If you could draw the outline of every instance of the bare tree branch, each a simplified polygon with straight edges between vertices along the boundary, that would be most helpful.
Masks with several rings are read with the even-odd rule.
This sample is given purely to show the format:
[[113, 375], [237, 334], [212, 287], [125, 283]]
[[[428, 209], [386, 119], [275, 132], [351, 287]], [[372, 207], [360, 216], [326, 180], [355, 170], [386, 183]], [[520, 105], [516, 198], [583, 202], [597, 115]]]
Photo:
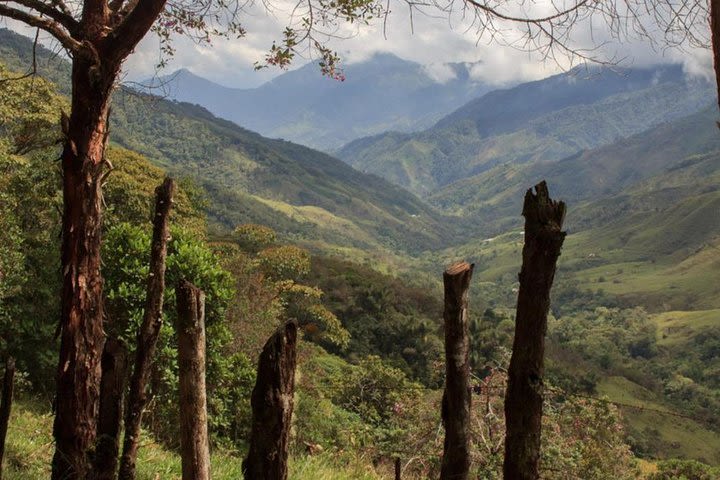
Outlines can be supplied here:
[[5, 16], [22, 22], [45, 31], [53, 35], [68, 52], [72, 54], [78, 53], [82, 48], [82, 43], [75, 40], [63, 26], [56, 21], [36, 16], [23, 11], [0, 4], [0, 16]]
[[0, 3], [14, 3], [35, 11], [58, 22], [68, 30], [68, 32], [74, 33], [79, 25], [77, 21], [72, 16], [54, 8], [54, 7], [39, 0], [0, 0]]
[[[36, 33], [34, 39], [32, 50], [32, 67], [26, 74], [15, 77], [0, 79], [0, 84], [6, 83], [11, 81], [15, 81], [22, 80], [29, 77], [36, 75], [37, 71], [37, 47], [39, 39], [39, 35], [40, 29], [36, 29]], [[20, 155], [24, 153], [16, 150], [15, 154]]]

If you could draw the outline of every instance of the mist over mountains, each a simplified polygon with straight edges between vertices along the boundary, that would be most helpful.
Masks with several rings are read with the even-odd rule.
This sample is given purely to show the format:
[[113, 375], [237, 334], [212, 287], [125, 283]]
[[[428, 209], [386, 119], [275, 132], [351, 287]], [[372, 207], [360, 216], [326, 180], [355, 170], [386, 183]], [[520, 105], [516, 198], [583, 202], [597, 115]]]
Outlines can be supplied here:
[[595, 68], [590, 70], [580, 69], [534, 82], [524, 83], [509, 89], [494, 90], [472, 101], [441, 119], [432, 128], [415, 133], [390, 132], [353, 141], [337, 152], [339, 157], [360, 170], [381, 176], [422, 196], [428, 195], [452, 183], [484, 172], [498, 165], [557, 161], [581, 151], [611, 144], [660, 124], [692, 114], [712, 104], [715, 95], [711, 85], [706, 81], [687, 77], [679, 64], [649, 68], [618, 70]]
[[283, 74], [257, 88], [249, 89], [229, 88], [215, 83], [184, 69], [166, 76], [144, 82], [154, 93], [164, 95], [170, 99], [202, 105], [214, 114], [269, 137], [282, 138], [326, 151], [332, 151], [357, 138], [392, 130], [408, 132], [430, 127], [442, 116], [490, 90], [490, 86], [472, 78], [473, 64], [444, 64], [431, 68], [387, 54], [377, 54], [366, 61], [348, 65], [344, 70], [345, 82], [322, 77], [318, 66], [315, 62]]

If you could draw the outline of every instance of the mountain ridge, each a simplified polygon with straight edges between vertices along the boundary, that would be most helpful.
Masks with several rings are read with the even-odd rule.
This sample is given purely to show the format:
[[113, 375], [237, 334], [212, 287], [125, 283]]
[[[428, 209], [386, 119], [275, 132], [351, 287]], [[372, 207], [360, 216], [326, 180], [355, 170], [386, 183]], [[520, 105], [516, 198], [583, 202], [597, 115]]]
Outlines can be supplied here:
[[401, 59], [395, 55], [383, 53], [375, 55], [364, 61], [347, 65], [344, 69], [345, 81], [341, 82], [321, 77], [317, 63], [311, 63], [285, 73], [255, 88], [235, 88], [219, 85], [188, 70], [180, 70], [169, 75], [144, 82], [147, 87], [162, 86], [173, 99], [201, 105], [218, 116], [270, 137], [280, 137], [330, 152], [355, 138], [394, 129], [412, 131], [431, 126], [438, 118], [469, 100], [489, 90], [489, 86], [473, 79], [470, 70], [474, 64], [453, 63], [442, 65], [453, 74], [442, 83], [430, 73], [427, 66]]
[[[361, 173], [341, 161], [321, 152], [282, 140], [273, 140], [216, 117], [209, 111], [196, 105], [168, 100], [121, 87], [114, 95], [111, 118], [112, 132], [111, 141], [128, 149], [142, 154], [174, 175], [191, 178], [207, 191], [210, 202], [209, 213], [212, 220], [225, 229], [247, 222], [267, 224], [296, 240], [307, 241], [320, 246], [382, 250], [414, 251], [428, 249], [448, 239], [453, 227], [432, 208], [408, 192], [375, 176]], [[1, 58], [17, 66], [32, 48], [32, 39], [0, 29]], [[37, 52], [41, 75], [47, 73], [51, 80], [69, 78], [69, 63], [38, 46]]]
[[356, 140], [346, 145], [338, 152], [338, 156], [360, 170], [377, 174], [422, 196], [426, 196], [454, 182], [483, 172], [503, 163], [517, 164], [559, 160], [575, 153], [615, 142], [664, 122], [697, 112], [709, 104], [714, 93], [707, 82], [687, 80], [679, 65], [633, 70], [621, 77], [609, 72], [591, 77], [586, 81], [569, 74], [563, 74], [501, 90], [492, 91], [451, 113], [425, 131], [408, 134], [392, 132]]

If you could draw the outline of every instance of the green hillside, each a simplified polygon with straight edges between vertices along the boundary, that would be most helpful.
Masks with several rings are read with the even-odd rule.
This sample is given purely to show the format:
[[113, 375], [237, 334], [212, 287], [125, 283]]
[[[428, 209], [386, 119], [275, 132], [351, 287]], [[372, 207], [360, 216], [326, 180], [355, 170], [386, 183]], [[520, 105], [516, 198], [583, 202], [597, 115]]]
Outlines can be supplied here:
[[338, 152], [339, 157], [361, 170], [377, 174], [422, 196], [428, 195], [453, 182], [482, 173], [500, 164], [518, 165], [539, 162], [554, 162], [580, 151], [610, 144], [659, 124], [694, 113], [711, 103], [712, 91], [709, 84], [699, 81], [686, 80], [678, 65], [651, 69], [634, 69], [620, 73], [603, 71], [584, 76], [578, 71], [518, 86], [512, 89], [491, 92], [465, 106], [441, 120], [432, 128], [416, 134], [384, 134], [351, 142]]
[[[712, 159], [692, 169], [682, 170], [683, 162], [700, 161], [689, 157], [720, 149], [720, 141], [714, 121], [714, 107], [664, 124], [604, 147], [585, 151], [553, 163], [545, 162], [525, 165], [503, 164], [481, 174], [448, 185], [431, 196], [428, 200], [438, 207], [474, 218], [492, 231], [501, 231], [517, 219], [517, 200], [529, 186], [544, 178], [548, 180], [558, 198], [562, 198], [572, 206], [584, 201], [597, 199], [618, 193], [656, 175], [666, 182], [680, 182], [683, 172], [689, 193], [693, 193], [693, 183], [704, 182], [708, 185], [713, 184], [701, 169], [714, 168]], [[596, 210], [573, 217], [581, 224], [593, 223], [597, 225], [609, 221], [599, 206]], [[607, 212], [618, 212], [617, 202], [627, 198], [621, 196], [613, 200], [602, 200]], [[573, 224], [569, 227], [576, 231], [579, 225]]]
[[[124, 91], [117, 94], [112, 121], [114, 141], [127, 148], [144, 154], [170, 171], [182, 176], [190, 176], [207, 191], [211, 201], [210, 214], [212, 219], [227, 226], [249, 221], [270, 225], [298, 239], [321, 240], [328, 243], [371, 249], [379, 246], [407, 252], [437, 247], [447, 240], [450, 233], [443, 218], [413, 195], [376, 177], [364, 174], [325, 154], [283, 140], [270, 140], [214, 117], [201, 107], [165, 101]], [[305, 209], [303, 216], [282, 205]], [[349, 235], [354, 231], [362, 232], [358, 235]]]
[[[122, 88], [114, 96], [111, 121], [113, 142], [144, 155], [173, 174], [183, 177], [190, 177], [206, 191], [210, 201], [209, 218], [222, 228], [230, 228], [239, 223], [251, 222], [269, 225], [293, 240], [310, 242], [318, 246], [334, 245], [371, 250], [415, 252], [438, 247], [450, 239], [454, 230], [453, 224], [408, 192], [377, 177], [361, 173], [329, 155], [283, 140], [271, 140], [215, 117], [199, 106], [169, 101]], [[21, 72], [31, 48], [31, 40], [6, 30], [0, 30], [1, 61]], [[40, 73], [59, 84], [59, 90], [66, 93], [68, 63], [40, 47], [38, 51]], [[304, 210], [302, 216], [295, 213], [296, 207]]]

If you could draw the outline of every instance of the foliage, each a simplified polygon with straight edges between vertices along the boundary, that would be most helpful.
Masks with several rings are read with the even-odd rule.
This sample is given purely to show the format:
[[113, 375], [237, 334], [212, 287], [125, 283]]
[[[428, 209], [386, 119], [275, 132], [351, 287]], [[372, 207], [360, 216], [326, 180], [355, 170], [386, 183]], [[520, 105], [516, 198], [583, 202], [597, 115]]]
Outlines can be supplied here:
[[660, 461], [657, 465], [657, 471], [649, 476], [648, 480], [711, 480], [720, 477], [720, 469], [711, 467], [705, 464], [692, 460], [682, 460], [674, 459], [672, 460]]
[[30, 77], [19, 79], [19, 75], [7, 69], [0, 60], [0, 137], [6, 137], [11, 141], [11, 153], [18, 155], [26, 154], [32, 151], [49, 147], [59, 143], [60, 137], [59, 125], [60, 111], [68, 106], [67, 101], [58, 94], [53, 84], [42, 78]]
[[[227, 261], [237, 281], [237, 288], [231, 311], [231, 323], [235, 325], [235, 334], [238, 339], [251, 335], [256, 338], [253, 346], [246, 353], [251, 354], [259, 352], [265, 340], [284, 318], [296, 318], [307, 339], [342, 349], [348, 344], [349, 334], [334, 314], [322, 304], [323, 293], [321, 289], [301, 283], [311, 270], [310, 252], [293, 245], [276, 245], [257, 251], [258, 243], [268, 243], [276, 238], [273, 229], [256, 225], [241, 225], [234, 230], [242, 234], [232, 236], [232, 240], [237, 241], [236, 250], [226, 244], [218, 247], [226, 253]], [[261, 318], [254, 319], [255, 313]]]
[[[121, 222], [127, 222], [138, 225], [151, 221], [154, 206], [155, 188], [162, 183], [166, 174], [164, 170], [154, 165], [141, 155], [116, 146], [110, 146], [106, 152], [106, 157], [114, 167], [110, 173], [103, 192], [104, 199], [107, 207], [104, 213], [104, 228], [107, 229]], [[176, 191], [170, 216], [170, 223], [188, 230], [200, 237], [205, 237], [206, 220], [204, 210], [206, 203], [203, 192], [194, 183], [191, 179], [181, 178], [177, 180], [179, 187]]]
[[269, 227], [263, 225], [251, 224], [243, 224], [236, 227], [233, 233], [233, 238], [238, 244], [242, 250], [252, 253], [256, 253], [266, 248], [270, 247], [276, 242], [277, 236], [275, 231]]
[[502, 357], [504, 353], [511, 349], [514, 332], [514, 319], [505, 312], [488, 308], [481, 317], [470, 314], [469, 324], [470, 344], [470, 360], [471, 372], [480, 375]]
[[417, 287], [408, 279], [394, 278], [357, 264], [333, 258], [314, 256], [308, 283], [316, 285], [325, 292], [324, 303], [351, 335], [347, 349], [341, 351], [329, 349], [352, 361], [357, 361], [370, 355], [380, 356], [391, 365], [402, 370], [405, 374], [428, 385], [438, 386], [441, 381], [438, 374], [442, 355], [442, 342], [439, 336], [441, 309], [439, 293], [434, 295], [425, 288]]
[[10, 341], [5, 345], [0, 345], [4, 352], [14, 356], [18, 363], [18, 369], [30, 373], [29, 380], [38, 391], [51, 391], [54, 379], [54, 369], [56, 365], [55, 346], [55, 333], [59, 311], [59, 260], [57, 254], [58, 249], [60, 198], [58, 187], [59, 178], [52, 152], [37, 151], [28, 156], [20, 157], [8, 156], [0, 151], [0, 164], [7, 168], [0, 182], [0, 197], [4, 210], [0, 222], [4, 223], [1, 234], [3, 254], [0, 258], [0, 263], [10, 268], [0, 282], [4, 290], [0, 299], [0, 337]]
[[657, 354], [656, 329], [643, 308], [623, 309], [599, 307], [591, 312], [581, 312], [555, 320], [550, 328], [552, 339], [577, 351], [587, 358], [593, 358], [602, 368], [609, 368], [614, 365], [620, 365], [627, 359], [651, 359]]
[[[242, 443], [245, 439], [250, 418], [249, 405], [238, 407], [248, 400], [255, 378], [254, 367], [245, 353], [231, 351], [232, 335], [225, 321], [226, 307], [232, 295], [230, 274], [221, 267], [219, 257], [191, 232], [173, 226], [168, 247], [164, 317], [165, 321], [162, 328], [152, 387], [154, 401], [148, 413], [148, 419], [158, 437], [173, 445], [177, 442], [177, 423], [172, 420], [176, 415], [177, 367], [175, 332], [175, 287], [181, 279], [187, 279], [205, 292], [205, 306], [207, 337], [207, 384], [211, 429], [216, 442]], [[132, 347], [143, 315], [150, 246], [150, 234], [147, 228], [121, 223], [109, 229], [104, 244], [107, 308], [112, 321], [107, 329], [125, 340]]]
[[19, 206], [16, 198], [9, 194], [8, 190], [7, 179], [11, 177], [11, 173], [17, 166], [19, 160], [7, 154], [4, 150], [5, 145], [0, 142], [0, 352], [6, 352], [8, 348], [8, 343], [15, 335], [9, 333], [13, 319], [13, 309], [7, 305], [7, 300], [21, 288], [26, 280], [20, 267], [24, 264], [25, 258], [23, 251], [23, 244], [22, 231], [19, 224], [19, 220], [15, 214]]
[[301, 279], [309, 273], [310, 267], [310, 257], [308, 252], [296, 246], [288, 245], [286, 246], [270, 247], [259, 252], [257, 258], [260, 269], [271, 279], [277, 281], [285, 280], [296, 281]]

